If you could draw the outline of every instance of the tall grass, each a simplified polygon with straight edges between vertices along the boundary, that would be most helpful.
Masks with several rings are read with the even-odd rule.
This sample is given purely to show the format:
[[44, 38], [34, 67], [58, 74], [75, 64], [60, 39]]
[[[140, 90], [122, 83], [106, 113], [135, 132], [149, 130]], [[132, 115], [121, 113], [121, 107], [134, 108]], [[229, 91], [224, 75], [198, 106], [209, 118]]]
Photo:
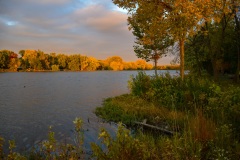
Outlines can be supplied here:
[[[222, 85], [207, 79], [197, 77], [187, 76], [183, 81], [178, 77], [173, 77], [168, 74], [156, 77], [147, 76], [144, 72], [139, 72], [138, 76], [130, 78], [129, 85], [132, 94], [111, 98], [104, 102], [103, 107], [97, 108], [96, 113], [104, 118], [106, 114], [110, 121], [122, 122], [131, 125], [129, 122], [140, 121], [147, 118], [147, 123], [165, 128], [169, 130], [176, 131], [176, 133], [173, 137], [159, 136], [154, 135], [154, 143], [153, 148], [157, 147], [164, 151], [156, 153], [158, 158], [163, 159], [240, 159], [240, 125], [240, 88], [236, 85]], [[109, 105], [119, 110], [120, 120], [116, 118], [112, 112], [116, 113], [114, 109], [104, 108]]]
[[[111, 159], [120, 160], [125, 159], [132, 160], [157, 160], [161, 159], [174, 160], [188, 159], [195, 160], [199, 159], [203, 160], [208, 159], [240, 159], [240, 90], [239, 86], [233, 85], [222, 85], [206, 79], [187, 76], [183, 81], [177, 77], [173, 77], [168, 74], [156, 77], [147, 76], [144, 72], [140, 72], [137, 76], [131, 78], [129, 82], [129, 86], [131, 93], [104, 100], [103, 106], [96, 109], [96, 114], [108, 121], [121, 122], [114, 138], [104, 129], [99, 133], [99, 138], [105, 147], [103, 148], [95, 144], [91, 144], [94, 159], [106, 160]], [[4, 154], [2, 149], [3, 139], [0, 138], [0, 158], [7, 159], [84, 159], [84, 151], [82, 147], [83, 141], [82, 122], [79, 118], [74, 121], [76, 134], [75, 145], [68, 144], [60, 145], [55, 141], [54, 134], [50, 129], [48, 141], [43, 142], [39, 150], [35, 150], [26, 157], [14, 152], [14, 142], [10, 140], [10, 151], [8, 155]], [[135, 121], [140, 122], [147, 119], [147, 123], [174, 132], [174, 135], [168, 136], [154, 130], [142, 130], [142, 127], [137, 126], [134, 130], [129, 130], [122, 125], [122, 122], [132, 129], [136, 126]]]

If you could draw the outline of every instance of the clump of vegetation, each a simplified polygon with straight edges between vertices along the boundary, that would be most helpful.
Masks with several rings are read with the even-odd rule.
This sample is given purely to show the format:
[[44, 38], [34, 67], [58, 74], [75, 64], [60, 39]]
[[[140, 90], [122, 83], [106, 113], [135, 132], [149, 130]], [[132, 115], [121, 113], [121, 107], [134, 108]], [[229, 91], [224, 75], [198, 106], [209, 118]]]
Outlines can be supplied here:
[[112, 138], [107, 131], [103, 129], [99, 135], [99, 138], [102, 139], [102, 143], [104, 144], [106, 148], [104, 149], [93, 143], [91, 146], [93, 151], [93, 156], [100, 160], [105, 160], [118, 159], [116, 160], [125, 159], [131, 160], [142, 159], [154, 159], [155, 154], [150, 154], [152, 153], [151, 149], [153, 147], [149, 147], [148, 144], [141, 140], [133, 137], [128, 129], [124, 128], [122, 124], [120, 122], [117, 133], [115, 138]]
[[[144, 72], [140, 72], [136, 77], [132, 77], [128, 83], [132, 93], [108, 99], [104, 101], [103, 106], [96, 109], [97, 115], [108, 120], [117, 122], [121, 121], [131, 127], [133, 127], [134, 122], [138, 121], [140, 122], [147, 118], [147, 123], [176, 133], [171, 137], [162, 136], [162, 134], [155, 134], [150, 138], [154, 138], [154, 147], [159, 148], [164, 152], [160, 152], [156, 153], [158, 158], [163, 157], [173, 159], [238, 159], [240, 155], [240, 137], [238, 133], [240, 132], [239, 122], [240, 112], [239, 113], [240, 99], [240, 89], [238, 85], [223, 85], [214, 82], [208, 79], [193, 77], [189, 75], [183, 80], [179, 77], [172, 77], [168, 74], [155, 77], [147, 76]], [[142, 138], [141, 133], [136, 135], [136, 138]]]

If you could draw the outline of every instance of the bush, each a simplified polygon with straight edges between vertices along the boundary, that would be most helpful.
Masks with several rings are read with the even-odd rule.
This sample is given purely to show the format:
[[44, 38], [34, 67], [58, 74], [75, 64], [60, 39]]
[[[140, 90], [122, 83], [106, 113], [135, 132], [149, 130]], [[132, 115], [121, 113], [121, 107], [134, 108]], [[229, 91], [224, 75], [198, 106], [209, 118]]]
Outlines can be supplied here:
[[[191, 76], [186, 76], [184, 81], [177, 77], [172, 77], [168, 74], [155, 77], [144, 78], [147, 82], [142, 83], [142, 73], [139, 73], [136, 78], [132, 77], [131, 80], [131, 92], [134, 96], [141, 97], [147, 101], [152, 103], [159, 108], [166, 108], [170, 111], [165, 112], [165, 117], [171, 117], [171, 112], [176, 113], [182, 112], [185, 118], [179, 119], [172, 119], [181, 129], [182, 134], [188, 135], [193, 138], [187, 139], [185, 140], [189, 143], [192, 141], [198, 141], [202, 146], [201, 157], [204, 159], [231, 158], [231, 157], [239, 159], [239, 148], [240, 134], [239, 136], [240, 128], [239, 124], [240, 122], [240, 88], [236, 85], [223, 85], [214, 82], [209, 79], [202, 78]], [[147, 89], [141, 91], [141, 95], [137, 88], [141, 88], [136, 86], [140, 86]], [[226, 135], [230, 138], [225, 139]], [[228, 148], [223, 144], [227, 144]], [[184, 121], [181, 124], [180, 121]]]
[[104, 128], [99, 135], [99, 138], [102, 139], [102, 144], [104, 144], [106, 148], [105, 150], [93, 143], [91, 145], [93, 152], [93, 156], [97, 158], [99, 160], [113, 160], [111, 159], [120, 160], [125, 160], [123, 159], [130, 160], [138, 160], [155, 159], [153, 154], [151, 154], [151, 152], [145, 142], [139, 140], [139, 139], [135, 138], [131, 135], [129, 130], [124, 128], [122, 124], [118, 125], [118, 130], [116, 134], [116, 138], [112, 138]]
[[140, 96], [142, 97], [147, 93], [150, 88], [151, 82], [150, 84], [151, 79], [150, 78], [145, 72], [139, 71], [137, 76], [135, 78], [132, 76], [131, 75], [129, 82], [128, 80], [128, 85], [134, 95]]

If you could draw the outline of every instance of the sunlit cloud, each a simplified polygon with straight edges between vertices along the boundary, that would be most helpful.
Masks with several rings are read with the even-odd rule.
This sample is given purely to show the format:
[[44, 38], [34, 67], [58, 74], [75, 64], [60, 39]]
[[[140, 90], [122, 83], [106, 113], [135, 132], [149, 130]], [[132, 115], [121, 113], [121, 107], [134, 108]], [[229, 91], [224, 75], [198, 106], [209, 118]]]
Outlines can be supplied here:
[[134, 38], [132, 34], [128, 29], [127, 22], [127, 12], [114, 5], [111, 0], [41, 0], [37, 1], [29, 0], [10, 0], [2, 1], [0, 0], [0, 49], [8, 49], [17, 52], [22, 49], [39, 49], [47, 53], [53, 52], [60, 53], [79, 53], [95, 57], [99, 59], [104, 59], [110, 56], [119, 55], [126, 61], [135, 61], [137, 58], [133, 50]]

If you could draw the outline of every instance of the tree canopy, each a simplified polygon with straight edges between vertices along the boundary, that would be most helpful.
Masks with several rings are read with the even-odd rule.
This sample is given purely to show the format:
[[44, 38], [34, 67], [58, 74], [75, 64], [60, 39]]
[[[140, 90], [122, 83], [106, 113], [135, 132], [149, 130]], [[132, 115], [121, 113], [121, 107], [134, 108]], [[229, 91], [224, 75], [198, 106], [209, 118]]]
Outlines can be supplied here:
[[151, 64], [148, 63], [144, 60], [138, 60], [134, 62], [124, 62], [122, 58], [118, 56], [113, 56], [108, 58], [104, 60], [97, 60], [96, 58], [83, 55], [79, 54], [59, 54], [53, 53], [47, 54], [40, 50], [20, 50], [19, 53], [20, 57], [18, 59], [18, 55], [12, 51], [6, 50], [0, 50], [0, 69], [7, 70], [16, 71], [20, 68], [27, 71], [37, 71], [48, 70], [57, 71], [61, 70], [82, 71], [108, 70], [150, 70], [153, 68]]
[[[164, 19], [164, 9], [162, 6], [155, 4], [157, 5], [151, 5], [153, 4], [147, 2], [146, 0], [142, 3], [138, 5], [143, 5], [144, 7], [139, 6], [137, 10], [131, 14], [132, 15], [128, 18], [129, 28], [130, 29], [131, 29], [133, 34], [136, 38], [134, 48], [134, 50], [138, 58], [141, 58], [146, 60], [147, 61], [153, 60], [155, 65], [155, 74], [158, 74], [156, 73], [157, 65], [157, 60], [162, 57], [166, 53], [167, 47], [173, 43], [172, 38], [167, 33], [165, 28], [164, 21], [160, 19]], [[153, 12], [153, 10], [155, 11], [157, 12]]]
[[[213, 24], [218, 23], [223, 20], [226, 14], [232, 13], [239, 5], [239, 1], [229, 0], [213, 0], [157, 0], [113, 0], [113, 3], [122, 8], [128, 10], [129, 19], [128, 17], [130, 28], [133, 29], [133, 34], [137, 37], [136, 46], [134, 46], [135, 51], [138, 56], [145, 59], [148, 59], [149, 51], [152, 47], [159, 48], [159, 43], [166, 48], [165, 44], [170, 45], [173, 43], [167, 43], [166, 38], [178, 42], [180, 50], [180, 67], [181, 65], [180, 74], [183, 80], [184, 76], [184, 69], [185, 63], [184, 57], [185, 53], [185, 49], [184, 47], [187, 40], [197, 34], [203, 31], [202, 28], [209, 24]], [[149, 44], [153, 45], [150, 48]]]

